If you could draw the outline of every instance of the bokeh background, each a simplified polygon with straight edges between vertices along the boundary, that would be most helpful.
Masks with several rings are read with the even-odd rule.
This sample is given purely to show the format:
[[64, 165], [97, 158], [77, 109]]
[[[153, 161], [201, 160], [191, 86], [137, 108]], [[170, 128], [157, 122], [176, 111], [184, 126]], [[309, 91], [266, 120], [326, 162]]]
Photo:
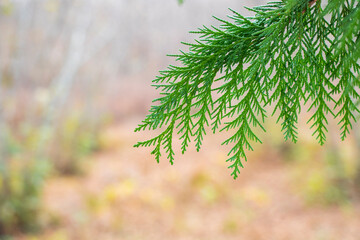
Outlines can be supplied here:
[[253, 14], [242, 8], [266, 3], [266, 1], [204, 0], [187, 0], [181, 5], [175, 0], [0, 0], [0, 239], [48, 240], [177, 239], [181, 240], [262, 239], [304, 239], [317, 240], [328, 239], [357, 240], [360, 235], [360, 126], [355, 124], [353, 134], [344, 142], [340, 142], [336, 122], [329, 120], [328, 142], [322, 148], [317, 144], [307, 124], [308, 115], [304, 112], [299, 123], [300, 141], [295, 145], [284, 141], [275, 117], [266, 122], [268, 132], [262, 135], [264, 144], [256, 145], [238, 180], [233, 180], [225, 162], [228, 148], [220, 145], [227, 134], [207, 135], [203, 149], [198, 153], [192, 148], [184, 155], [177, 155], [175, 166], [170, 166], [165, 158], [159, 165], [150, 155], [150, 149], [134, 149], [132, 144], [151, 136], [150, 132], [134, 133], [133, 129], [146, 115], [152, 101], [159, 93], [149, 85], [158, 72], [175, 61], [165, 54], [177, 54], [179, 49], [187, 50], [180, 42], [192, 42], [194, 37], [188, 32], [204, 25], [220, 25], [211, 16], [225, 18], [231, 8], [247, 16]]

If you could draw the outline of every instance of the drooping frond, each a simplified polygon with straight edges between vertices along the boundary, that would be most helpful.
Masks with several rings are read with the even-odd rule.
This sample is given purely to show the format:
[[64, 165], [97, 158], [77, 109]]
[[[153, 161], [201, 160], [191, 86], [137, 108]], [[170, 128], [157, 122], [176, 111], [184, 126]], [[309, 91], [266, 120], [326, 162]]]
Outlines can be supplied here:
[[[189, 46], [189, 51], [174, 55], [181, 64], [177, 66], [170, 66], [153, 81], [155, 89], [161, 89], [161, 97], [154, 100], [156, 104], [150, 108], [150, 113], [134, 131], [164, 129], [159, 135], [150, 140], [137, 143], [135, 147], [154, 146], [153, 152], [158, 162], [163, 148], [170, 162], [175, 161], [172, 140], [176, 135], [180, 137], [182, 154], [193, 140], [198, 152], [209, 127], [214, 134], [218, 131], [231, 131], [232, 136], [223, 143], [232, 146], [228, 160], [234, 178], [238, 177], [248, 150], [253, 150], [252, 143], [261, 141], [253, 130], [259, 128], [265, 131], [263, 124], [267, 115], [265, 107], [274, 106], [273, 114], [277, 114], [285, 139], [296, 142], [298, 137], [298, 116], [304, 103], [309, 103], [311, 114], [309, 122], [316, 138], [323, 145], [326, 139], [328, 114], [338, 118], [342, 133], [340, 138], [345, 139], [356, 119], [355, 115], [358, 111], [357, 103], [360, 99], [359, 61], [360, 11], [359, 1], [351, 0], [333, 0], [323, 9], [319, 1], [300, 0], [294, 1], [271, 2], [266, 5], [249, 9], [256, 14], [252, 17], [245, 17], [234, 11], [229, 21], [218, 19], [221, 23], [220, 27], [204, 27], [194, 32], [200, 38], [193, 43], [183, 43]], [[216, 87], [214, 83], [219, 81], [223, 84]]]

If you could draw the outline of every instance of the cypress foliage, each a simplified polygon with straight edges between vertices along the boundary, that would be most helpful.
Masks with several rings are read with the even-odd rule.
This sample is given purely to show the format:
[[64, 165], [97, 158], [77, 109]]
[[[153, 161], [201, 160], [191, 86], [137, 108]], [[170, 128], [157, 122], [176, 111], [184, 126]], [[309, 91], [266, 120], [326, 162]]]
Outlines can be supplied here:
[[[321, 145], [326, 142], [327, 118], [331, 116], [337, 119], [341, 132], [341, 139], [344, 140], [350, 132], [359, 110], [358, 103], [360, 99], [359, 61], [360, 53], [360, 2], [356, 0], [331, 0], [322, 5], [320, 0], [284, 0], [277, 2], [270, 2], [266, 5], [247, 9], [255, 13], [253, 17], [245, 17], [233, 10], [229, 20], [216, 19], [222, 23], [220, 27], [203, 27], [192, 33], [200, 37], [193, 43], [183, 43], [189, 46], [189, 51], [173, 55], [181, 64], [177, 66], [170, 65], [167, 70], [161, 72], [152, 83], [154, 87], [161, 90], [161, 97], [154, 100], [156, 104], [150, 108], [150, 113], [134, 131], [162, 129], [161, 133], [152, 139], [137, 143], [135, 147], [153, 147], [152, 153], [159, 162], [163, 149], [172, 165], [174, 161], [173, 138], [179, 135], [183, 154], [192, 140], [199, 151], [209, 126], [213, 133], [220, 131], [230, 131], [233, 135], [222, 144], [233, 146], [228, 155], [229, 167], [232, 171], [231, 175], [236, 179], [243, 167], [242, 162], [247, 160], [246, 152], [253, 149], [251, 143], [261, 141], [254, 131], [257, 127], [265, 131], [263, 124], [269, 114], [277, 114], [285, 140], [298, 141], [298, 115], [306, 103], [310, 106], [307, 110], [313, 112], [308, 122], [315, 138]], [[268, 114], [266, 110], [269, 106], [273, 106], [274, 111]], [[213, 83], [221, 81], [221, 86], [215, 87]]]

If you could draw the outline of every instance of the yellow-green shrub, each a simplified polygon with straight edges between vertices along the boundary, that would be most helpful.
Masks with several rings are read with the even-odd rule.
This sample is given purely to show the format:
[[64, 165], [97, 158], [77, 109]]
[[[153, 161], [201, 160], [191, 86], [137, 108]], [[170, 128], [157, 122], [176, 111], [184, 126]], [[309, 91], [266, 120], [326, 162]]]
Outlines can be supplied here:
[[83, 172], [84, 168], [84, 158], [94, 151], [98, 149], [99, 143], [99, 134], [100, 128], [99, 124], [95, 124], [85, 119], [78, 113], [73, 113], [63, 119], [63, 121], [59, 123], [54, 135], [50, 149], [49, 157], [53, 163], [55, 168], [59, 173], [66, 174], [78, 174]]
[[35, 231], [39, 226], [39, 218], [41, 211], [41, 194], [43, 187], [43, 180], [49, 169], [49, 165], [44, 161], [35, 161], [21, 157], [14, 157], [1, 162], [0, 163], [0, 236], [20, 231]]

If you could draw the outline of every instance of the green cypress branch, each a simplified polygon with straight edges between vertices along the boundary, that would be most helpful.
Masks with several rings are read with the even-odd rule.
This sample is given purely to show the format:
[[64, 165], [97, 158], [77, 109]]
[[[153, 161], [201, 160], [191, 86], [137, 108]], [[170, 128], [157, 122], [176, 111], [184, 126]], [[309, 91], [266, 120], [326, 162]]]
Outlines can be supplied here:
[[[356, 120], [356, 114], [360, 113], [358, 106], [360, 99], [359, 61], [360, 53], [360, 3], [356, 0], [331, 0], [323, 10], [320, 0], [286, 0], [278, 2], [270, 2], [266, 5], [248, 9], [256, 14], [252, 17], [245, 17], [234, 11], [229, 21], [215, 18], [221, 23], [221, 27], [203, 27], [191, 33], [199, 35], [199, 39], [192, 43], [183, 43], [189, 47], [189, 51], [173, 55], [182, 66], [170, 66], [153, 81], [153, 86], [161, 91], [161, 97], [154, 100], [157, 104], [151, 107], [150, 113], [134, 131], [164, 129], [160, 134], [152, 139], [137, 143], [134, 147], [153, 146], [156, 160], [160, 160], [162, 148], [172, 165], [174, 160], [173, 139], [177, 133], [181, 142], [181, 152], [184, 153], [193, 139], [197, 151], [199, 151], [209, 126], [214, 134], [219, 131], [231, 131], [233, 135], [222, 143], [232, 146], [227, 159], [232, 170], [232, 177], [237, 178], [243, 165], [243, 161], [247, 161], [246, 152], [253, 150], [252, 142], [262, 142], [255, 133], [256, 128], [266, 131], [263, 125], [267, 116], [266, 107], [275, 106], [272, 115], [277, 114], [285, 139], [296, 142], [298, 138], [298, 116], [304, 104], [309, 103], [308, 111], [313, 111], [309, 121], [313, 134], [321, 145], [325, 143], [329, 114], [338, 119], [341, 131], [341, 139], [345, 139]], [[214, 87], [214, 83], [221, 81], [221, 86]]]

